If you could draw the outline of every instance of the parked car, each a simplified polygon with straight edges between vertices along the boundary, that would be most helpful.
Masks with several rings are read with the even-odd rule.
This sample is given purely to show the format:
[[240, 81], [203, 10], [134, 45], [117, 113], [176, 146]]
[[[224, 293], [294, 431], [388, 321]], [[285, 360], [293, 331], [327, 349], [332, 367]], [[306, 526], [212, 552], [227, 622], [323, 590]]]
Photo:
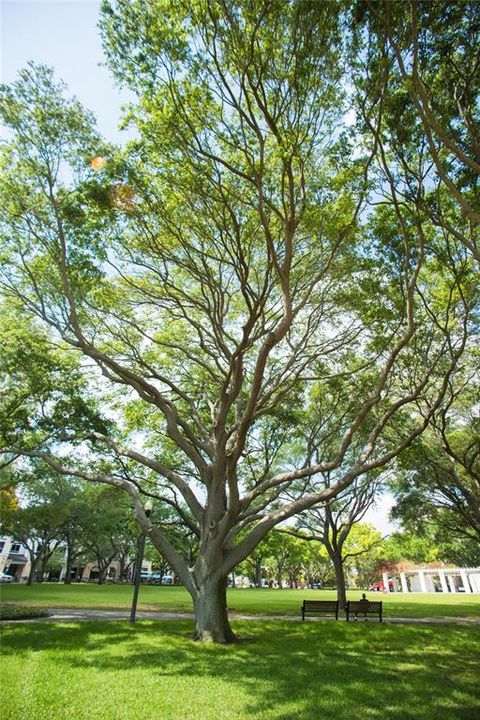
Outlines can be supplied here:
[[142, 572], [141, 575], [141, 582], [149, 584], [159, 584], [161, 581], [161, 576], [159, 573], [153, 572]]
[[12, 582], [12, 576], [7, 574], [3, 572], [0, 572], [0, 583], [7, 583]]

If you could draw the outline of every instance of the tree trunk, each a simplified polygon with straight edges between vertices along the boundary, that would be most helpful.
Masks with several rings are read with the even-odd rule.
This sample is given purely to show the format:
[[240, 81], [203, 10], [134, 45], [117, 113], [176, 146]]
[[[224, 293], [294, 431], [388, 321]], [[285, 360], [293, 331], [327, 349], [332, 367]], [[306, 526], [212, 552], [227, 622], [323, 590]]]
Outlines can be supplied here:
[[210, 576], [200, 581], [197, 576], [197, 587], [193, 598], [195, 610], [196, 626], [194, 636], [195, 640], [210, 642], [225, 643], [235, 642], [236, 638], [230, 626], [227, 611], [226, 588], [226, 576]]
[[72, 549], [70, 543], [68, 545], [66, 563], [64, 580], [64, 584], [72, 584], [72, 571], [74, 559], [74, 554]]
[[83, 574], [84, 567], [77, 565], [75, 574], [74, 578], [74, 582], [80, 582]]
[[51, 556], [51, 552], [50, 554], [42, 556], [40, 566], [40, 578], [37, 582], [44, 582], [45, 576], [47, 573], [47, 567]]
[[[230, 626], [227, 609], [227, 577], [237, 564], [245, 559], [246, 554], [238, 558], [236, 563], [226, 562], [227, 553], [224, 546], [225, 535], [228, 531], [228, 525], [218, 529], [223, 518], [227, 499], [214, 497], [215, 503], [204, 516], [201, 530], [200, 547], [197, 559], [193, 567], [188, 565], [172, 546], [165, 542], [155, 527], [145, 527], [157, 549], [167, 560], [175, 575], [179, 577], [192, 597], [195, 615], [195, 628], [193, 639], [200, 642], [221, 643], [233, 643], [237, 640]], [[140, 505], [137, 515], [141, 520], [147, 520]]]
[[30, 563], [30, 569], [27, 584], [29, 585], [33, 585], [36, 573], [36, 559], [33, 552], [29, 551]]
[[126, 575], [126, 556], [122, 554], [119, 558], [119, 564], [118, 581], [121, 582], [123, 581]]
[[277, 574], [276, 572], [277, 580], [277, 584], [280, 589], [283, 589], [283, 572], [284, 566], [283, 562], [277, 562]]
[[37, 567], [35, 577], [35, 582], [38, 583], [42, 583], [44, 578], [43, 577], [43, 564], [42, 560], [40, 555], [40, 557], [37, 557], [36, 564]]
[[334, 564], [337, 592], [337, 597], [339, 604], [339, 608], [343, 610], [346, 605], [346, 596], [345, 579], [344, 566], [341, 558], [336, 557], [332, 559]]

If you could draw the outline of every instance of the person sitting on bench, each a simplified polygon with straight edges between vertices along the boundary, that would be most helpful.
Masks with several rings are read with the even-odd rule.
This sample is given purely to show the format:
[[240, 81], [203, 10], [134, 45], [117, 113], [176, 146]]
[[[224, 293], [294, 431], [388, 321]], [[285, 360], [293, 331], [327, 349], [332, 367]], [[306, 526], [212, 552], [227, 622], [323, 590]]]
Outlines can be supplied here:
[[[365, 603], [367, 608], [368, 608], [368, 604], [369, 602], [367, 598], [365, 593], [362, 593], [362, 596], [359, 602], [361, 603]], [[355, 612], [354, 622], [358, 620], [358, 612]], [[367, 620], [367, 615], [365, 611], [364, 616], [366, 622]]]

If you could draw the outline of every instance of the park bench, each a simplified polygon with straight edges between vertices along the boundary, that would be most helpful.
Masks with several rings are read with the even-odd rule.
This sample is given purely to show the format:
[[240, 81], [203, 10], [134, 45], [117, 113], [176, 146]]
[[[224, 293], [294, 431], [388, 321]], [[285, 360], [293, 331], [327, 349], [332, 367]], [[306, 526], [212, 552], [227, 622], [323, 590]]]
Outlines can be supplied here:
[[382, 602], [363, 600], [358, 601], [347, 601], [346, 606], [346, 618], [348, 622], [350, 615], [354, 615], [355, 619], [357, 619], [358, 613], [364, 615], [366, 620], [366, 615], [378, 615], [380, 623], [382, 620]]
[[316, 600], [304, 600], [301, 608], [302, 618], [304, 622], [306, 614], [315, 615], [323, 615], [321, 614], [335, 615], [336, 620], [338, 620], [338, 612], [339, 606], [338, 601]]

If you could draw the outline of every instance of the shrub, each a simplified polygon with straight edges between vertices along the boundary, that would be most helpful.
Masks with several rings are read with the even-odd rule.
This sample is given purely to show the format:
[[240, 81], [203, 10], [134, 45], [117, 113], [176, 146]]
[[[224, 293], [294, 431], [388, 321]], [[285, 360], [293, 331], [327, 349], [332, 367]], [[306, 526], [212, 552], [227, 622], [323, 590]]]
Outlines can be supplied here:
[[43, 608], [21, 606], [10, 604], [0, 604], [0, 620], [21, 620], [48, 616], [49, 612]]

